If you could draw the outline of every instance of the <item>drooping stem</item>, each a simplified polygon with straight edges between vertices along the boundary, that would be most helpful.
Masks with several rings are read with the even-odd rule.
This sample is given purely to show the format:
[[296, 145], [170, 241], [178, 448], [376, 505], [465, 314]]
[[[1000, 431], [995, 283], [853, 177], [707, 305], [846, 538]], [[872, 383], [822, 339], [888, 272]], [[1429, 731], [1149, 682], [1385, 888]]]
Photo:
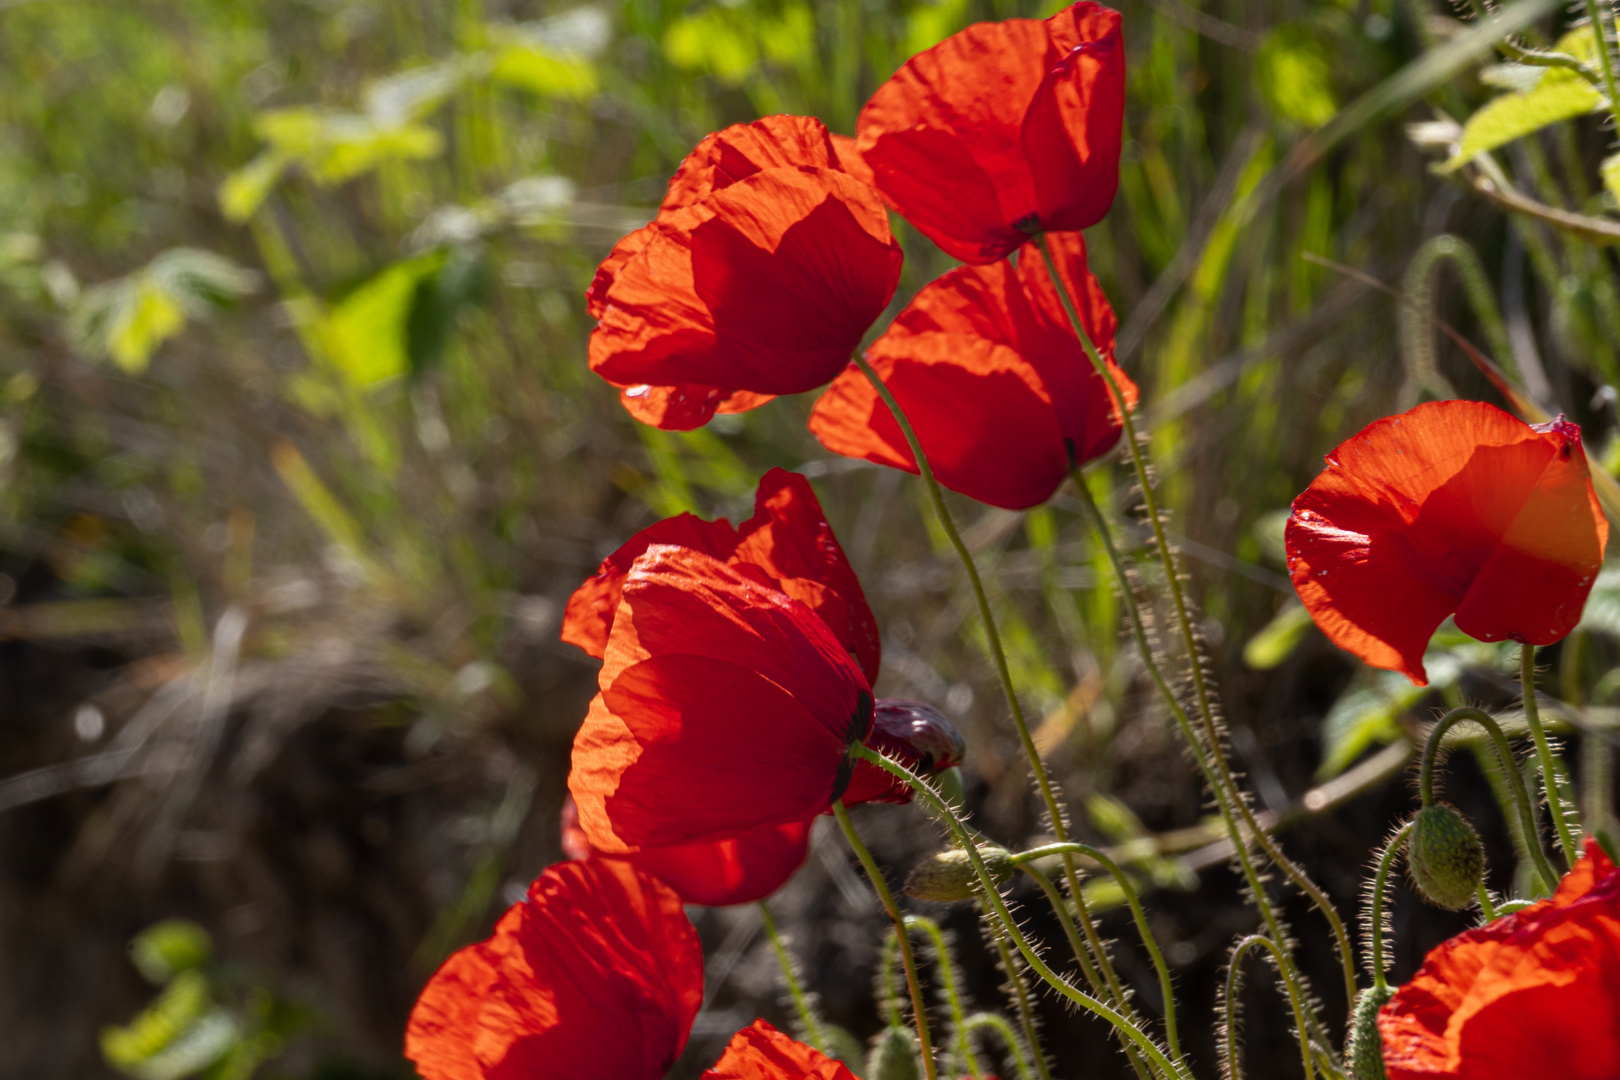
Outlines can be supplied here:
[[850, 748], [852, 754], [875, 765], [907, 783], [926, 806], [949, 827], [959, 847], [963, 849], [978, 879], [983, 898], [1009, 939], [1031, 969], [1045, 982], [1075, 1004], [1106, 1021], [1127, 1038], [1166, 1077], [1176, 1080], [1191, 1080], [1190, 1073], [1169, 1058], [1164, 1050], [1150, 1036], [1114, 1007], [1074, 986], [1051, 969], [1032, 945], [1009, 910], [978, 849], [971, 831], [941, 794], [926, 781], [902, 765], [859, 743]]
[[[924, 483], [937, 518], [962, 563], [978, 605], [991, 655], [1023, 750], [1028, 761], [1055, 836], [1060, 842], [1068, 839], [1065, 817], [1027, 722], [1014, 685], [990, 602], [973, 558], [952, 519], [941, 488], [910, 422], [883, 380], [862, 355], [856, 354], [853, 361], [873, 386], [903, 434]], [[1129, 1002], [1079, 897], [1079, 880], [1072, 856], [1064, 856], [1065, 881], [1079, 908], [1089, 941], [1094, 939], [1097, 958], [1115, 1003], [1122, 1010], [1130, 1012]], [[1141, 1063], [1126, 1049], [1139, 1076], [1143, 1075]]]
[[1375, 988], [1382, 993], [1387, 987], [1383, 941], [1384, 919], [1383, 909], [1386, 898], [1386, 883], [1396, 855], [1400, 852], [1412, 827], [1412, 823], [1408, 821], [1389, 839], [1380, 857], [1373, 883], [1373, 890], [1370, 902], [1369, 949], [1368, 961], [1371, 965]]
[[[1245, 847], [1232, 820], [1234, 809], [1266, 855], [1310, 900], [1333, 929], [1348, 1001], [1355, 1000], [1354, 960], [1344, 923], [1326, 895], [1280, 848], [1259, 823], [1232, 772], [1224, 752], [1210, 694], [1202, 668], [1201, 655], [1174, 558], [1166, 535], [1132, 415], [1116, 379], [1089, 336], [1066, 286], [1056, 268], [1044, 235], [1037, 235], [1037, 246], [1070, 322], [1094, 369], [1104, 379], [1123, 429], [1123, 441], [1130, 454], [1161, 563], [1183, 641], [1207, 751], [1219, 782], [1211, 785], [1240, 855]], [[1254, 901], [1279, 944], [1287, 941], [1268, 895], [1255, 885], [1255, 876], [1245, 869]], [[1122, 591], [1132, 600], [1130, 583], [1116, 558], [1115, 565]], [[1174, 697], [1162, 679], [1158, 682], [1170, 701]], [[1100, 531], [1107, 529], [1099, 513], [1095, 515]], [[1284, 948], [1285, 962], [1292, 969], [1293, 961]]]
[[1557, 764], [1539, 717], [1535, 683], [1534, 646], [1522, 645], [1520, 675], [1525, 717], [1536, 751], [1549, 811], [1566, 863], [1573, 866], [1579, 854], [1579, 850], [1570, 828], [1558, 778]]
[[1013, 863], [1021, 865], [1037, 858], [1066, 851], [1087, 856], [1102, 865], [1114, 878], [1125, 896], [1144, 946], [1148, 951], [1157, 974], [1164, 1003], [1166, 1040], [1172, 1056], [1180, 1063], [1184, 1063], [1179, 1043], [1173, 987], [1169, 971], [1136, 892], [1133, 884], [1114, 860], [1101, 850], [1086, 843], [1070, 843], [1049, 845], [1013, 855]]
[[832, 803], [833, 813], [848, 843], [862, 865], [893, 924], [911, 999], [920, 1055], [923, 1063], [926, 1080], [937, 1080], [937, 1066], [933, 1053], [926, 1010], [915, 957], [904, 920], [894, 896], [869, 850], [856, 832], [841, 799]]
[[1224, 1044], [1228, 1076], [1233, 1080], [1241, 1080], [1242, 1070], [1238, 1050], [1237, 1026], [1238, 1012], [1237, 996], [1241, 989], [1241, 966], [1249, 951], [1259, 945], [1268, 951], [1282, 976], [1294, 1014], [1306, 1080], [1312, 1080], [1315, 1074], [1315, 1064], [1305, 1022], [1303, 1001], [1296, 982], [1286, 976], [1287, 967], [1283, 962], [1284, 952], [1279, 945], [1263, 935], [1254, 934], [1240, 940], [1231, 952], [1226, 982], [1226, 1016]]
[[827, 1048], [821, 1027], [799, 980], [792, 958], [787, 951], [778, 931], [774, 918], [767, 904], [760, 900], [757, 906], [796, 1011], [804, 1028], [809, 1044], [820, 1051], [825, 1052]]
[[965, 1016], [955, 970], [942, 930], [934, 920], [915, 915], [906, 915], [904, 920], [907, 927], [921, 929], [929, 938], [934, 948], [937, 966], [956, 1038], [957, 1050], [969, 1074], [977, 1080], [983, 1071], [974, 1053], [965, 1025]]
[[1020, 1080], [1032, 1080], [1029, 1063], [1025, 1056], [1016, 1033], [1005, 1019], [997, 1014], [987, 1013], [979, 1013], [967, 1018], [963, 1024], [964, 1038], [971, 1038], [971, 1033], [982, 1028], [987, 1028], [997, 1033], [1006, 1047], [1015, 1067]]
[[1433, 776], [1437, 755], [1444, 735], [1454, 724], [1464, 721], [1474, 722], [1484, 728], [1493, 740], [1506, 778], [1512, 789], [1527, 847], [1546, 888], [1550, 892], [1556, 889], [1558, 879], [1547, 860], [1535, 825], [1532, 803], [1510, 745], [1495, 718], [1479, 709], [1463, 706], [1451, 710], [1438, 721], [1430, 732], [1424, 747], [1419, 776], [1420, 798], [1424, 807], [1434, 805]]
[[999, 962], [1008, 979], [1008, 993], [1013, 999], [1023, 1033], [1025, 1042], [1041, 1080], [1054, 1080], [1040, 1039], [1037, 1021], [1029, 992], [1005, 935], [998, 923], [992, 920], [987, 923], [996, 946]]

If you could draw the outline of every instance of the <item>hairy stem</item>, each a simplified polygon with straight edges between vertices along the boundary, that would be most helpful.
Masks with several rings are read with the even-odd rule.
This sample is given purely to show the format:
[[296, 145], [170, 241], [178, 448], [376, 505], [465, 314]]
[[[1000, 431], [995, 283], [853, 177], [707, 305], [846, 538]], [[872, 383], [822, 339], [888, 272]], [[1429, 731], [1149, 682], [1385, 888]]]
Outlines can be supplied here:
[[925, 1007], [915, 958], [903, 916], [889, 887], [869, 850], [856, 832], [841, 799], [831, 803], [834, 815], [848, 843], [861, 863], [893, 924], [911, 999], [920, 1054], [923, 1063], [926, 1080], [937, 1080], [937, 1066], [934, 1057]]
[[773, 916], [765, 901], [758, 901], [757, 906], [796, 1011], [805, 1030], [807, 1039], [814, 1048], [825, 1053], [827, 1049], [821, 1028], [797, 975], [794, 964], [780, 936]]
[[1004, 1043], [1013, 1062], [1020, 1080], [1033, 1080], [1028, 1062], [1015, 1032], [1007, 1021], [999, 1015], [988, 1013], [979, 1013], [967, 1018], [963, 1025], [964, 1037], [970, 1037], [971, 1033], [982, 1028], [987, 1028], [997, 1033]]
[[1305, 1080], [1312, 1080], [1315, 1074], [1315, 1064], [1305, 1022], [1303, 999], [1296, 982], [1287, 976], [1287, 967], [1283, 961], [1285, 953], [1278, 944], [1263, 935], [1255, 934], [1241, 939], [1233, 949], [1229, 962], [1226, 983], [1226, 1016], [1224, 1044], [1228, 1077], [1232, 1080], [1241, 1080], [1242, 1073], [1237, 1034], [1237, 996], [1241, 989], [1241, 963], [1255, 946], [1262, 946], [1269, 952], [1284, 982], [1295, 1018], [1305, 1076]]
[[1521, 648], [1520, 678], [1526, 720], [1536, 751], [1549, 811], [1566, 863], [1572, 867], [1580, 853], [1570, 827], [1558, 779], [1557, 763], [1540, 720], [1535, 685], [1534, 647], [1524, 644]]
[[998, 923], [992, 920], [989, 924], [1001, 967], [1008, 977], [1008, 993], [1013, 999], [1023, 1033], [1025, 1042], [1041, 1080], [1054, 1080], [1039, 1035], [1037, 1022], [1029, 992], [1005, 935]]
[[929, 938], [934, 948], [941, 981], [956, 1038], [957, 1050], [969, 1074], [977, 1080], [984, 1072], [972, 1050], [971, 1041], [965, 1028], [965, 1016], [955, 970], [942, 930], [934, 920], [915, 915], [906, 915], [904, 920], [907, 927], [921, 929]]
[[1386, 844], [1380, 858], [1373, 882], [1373, 892], [1370, 900], [1369, 959], [1376, 989], [1381, 992], [1387, 987], [1383, 946], [1384, 915], [1383, 910], [1386, 897], [1386, 882], [1394, 861], [1412, 828], [1410, 821], [1401, 826]]

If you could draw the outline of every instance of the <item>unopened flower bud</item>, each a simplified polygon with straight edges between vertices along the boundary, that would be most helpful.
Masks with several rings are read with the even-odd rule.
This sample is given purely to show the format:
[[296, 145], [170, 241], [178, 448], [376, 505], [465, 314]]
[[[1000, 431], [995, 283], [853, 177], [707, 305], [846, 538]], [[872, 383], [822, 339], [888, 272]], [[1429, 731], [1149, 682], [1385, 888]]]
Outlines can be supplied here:
[[880, 1036], [868, 1061], [867, 1075], [874, 1080], [920, 1080], [922, 1070], [914, 1036], [910, 1029], [903, 1027], [890, 1027]]
[[[936, 708], [925, 703], [901, 699], [880, 699], [876, 702], [873, 724], [865, 741], [866, 745], [923, 777], [929, 777], [960, 764], [965, 754], [965, 740], [952, 722]], [[905, 782], [868, 763], [857, 763], [849, 786], [842, 796], [847, 805], [871, 802], [908, 803], [914, 793]]]
[[1423, 807], [1414, 818], [1408, 841], [1407, 858], [1410, 875], [1421, 896], [1432, 905], [1449, 910], [1460, 910], [1473, 901], [1483, 878], [1484, 860], [1482, 844], [1474, 828], [1455, 808], [1442, 802]]
[[[904, 887], [905, 894], [916, 898], [939, 902], [951, 902], [971, 899], [979, 880], [968, 853], [958, 848], [934, 854], [914, 868]], [[1009, 851], [997, 845], [986, 844], [978, 846], [978, 852], [992, 880], [998, 885], [1011, 877], [1016, 869]]]
[[1346, 1056], [1351, 1080], [1386, 1080], [1380, 1035], [1377, 1023], [1378, 1011], [1394, 996], [1394, 988], [1385, 985], [1382, 989], [1375, 987], [1364, 990], [1357, 996], [1350, 1030], [1347, 1037]]

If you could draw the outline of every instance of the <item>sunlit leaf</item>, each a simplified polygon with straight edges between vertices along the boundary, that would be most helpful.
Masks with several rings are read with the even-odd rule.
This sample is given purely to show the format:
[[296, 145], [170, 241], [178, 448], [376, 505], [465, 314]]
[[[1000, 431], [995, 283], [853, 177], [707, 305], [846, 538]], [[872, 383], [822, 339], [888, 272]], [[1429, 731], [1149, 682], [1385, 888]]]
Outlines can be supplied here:
[[939, 0], [939, 2], [919, 4], [907, 15], [905, 30], [905, 51], [909, 56], [930, 48], [965, 26], [968, 18], [968, 0]]
[[758, 46], [741, 22], [721, 8], [710, 8], [699, 14], [682, 17], [671, 23], [665, 34], [663, 45], [666, 57], [678, 68], [706, 71], [727, 82], [738, 84], [759, 59]]
[[1605, 158], [1600, 166], [1600, 173], [1606, 189], [1616, 201], [1620, 204], [1620, 153], [1615, 153]]
[[1416, 687], [1401, 673], [1370, 670], [1337, 700], [1325, 718], [1322, 727], [1323, 761], [1317, 773], [1319, 779], [1327, 779], [1339, 774], [1368, 748], [1393, 741], [1402, 735], [1397, 719], [1427, 695], [1454, 685], [1464, 669], [1463, 661], [1450, 653], [1429, 651], [1423, 660], [1431, 683], [1426, 687]]
[[1245, 644], [1243, 655], [1246, 665], [1257, 670], [1267, 670], [1275, 667], [1288, 657], [1304, 638], [1312, 623], [1311, 616], [1301, 603], [1294, 602], [1287, 605], [1260, 631]]
[[394, 158], [410, 160], [430, 158], [441, 152], [444, 141], [436, 130], [416, 122], [382, 123], [373, 116], [327, 109], [291, 108], [262, 113], [255, 121], [255, 131], [286, 159], [299, 162], [319, 184], [336, 184], [361, 174], [384, 160]]
[[1318, 127], [1330, 121], [1339, 109], [1332, 82], [1332, 66], [1326, 49], [1307, 28], [1295, 25], [1283, 25], [1267, 36], [1258, 54], [1256, 72], [1261, 89], [1269, 105], [1276, 114], [1309, 127]]
[[158, 923], [141, 932], [130, 944], [130, 958], [137, 968], [148, 981], [161, 985], [180, 972], [197, 968], [207, 963], [212, 954], [212, 942], [206, 931], [192, 921], [175, 919]]
[[490, 75], [496, 81], [548, 97], [583, 99], [594, 95], [599, 88], [599, 78], [594, 64], [584, 56], [555, 53], [536, 46], [521, 44], [512, 44], [499, 49]]
[[1599, 633], [1620, 638], [1620, 564], [1609, 563], [1602, 568], [1594, 582], [1576, 630]]
[[460, 86], [469, 69], [468, 64], [459, 56], [448, 61], [404, 71], [372, 83], [364, 94], [365, 111], [383, 128], [399, 128], [421, 119], [438, 107]]
[[345, 378], [356, 387], [370, 387], [406, 374], [411, 368], [407, 346], [407, 324], [419, 284], [438, 270], [444, 259], [444, 252], [435, 252], [391, 265], [349, 293], [333, 307], [324, 324], [324, 338], [327, 351]]
[[438, 362], [463, 311], [481, 301], [487, 284], [487, 267], [480, 254], [469, 248], [454, 248], [441, 262], [435, 271], [418, 279], [406, 322], [406, 352], [411, 375], [420, 375]]
[[245, 166], [229, 174], [220, 186], [218, 197], [222, 214], [230, 221], [242, 222], [251, 218], [271, 192], [288, 164], [286, 156], [274, 151], [263, 151]]
[[815, 26], [813, 16], [808, 6], [802, 3], [789, 3], [784, 6], [779, 16], [772, 18], [760, 18], [755, 27], [761, 49], [765, 57], [779, 64], [791, 65], [813, 60], [815, 56]]
[[154, 1002], [126, 1026], [104, 1028], [100, 1037], [102, 1053], [109, 1064], [121, 1071], [128, 1072], [167, 1047], [191, 1024], [205, 1015], [212, 1005], [207, 979], [199, 970], [178, 973]]
[[[1487, 152], [1557, 122], [1581, 116], [1606, 106], [1601, 92], [1578, 73], [1567, 68], [1536, 68], [1526, 71], [1498, 72], [1497, 84], [1517, 84], [1517, 91], [1499, 96], [1475, 112], [1465, 124], [1462, 139], [1453, 157], [1446, 163], [1448, 168], [1457, 168], [1482, 152]], [[1597, 60], [1597, 44], [1589, 29], [1581, 28], [1564, 35], [1553, 49], [1587, 63]]]

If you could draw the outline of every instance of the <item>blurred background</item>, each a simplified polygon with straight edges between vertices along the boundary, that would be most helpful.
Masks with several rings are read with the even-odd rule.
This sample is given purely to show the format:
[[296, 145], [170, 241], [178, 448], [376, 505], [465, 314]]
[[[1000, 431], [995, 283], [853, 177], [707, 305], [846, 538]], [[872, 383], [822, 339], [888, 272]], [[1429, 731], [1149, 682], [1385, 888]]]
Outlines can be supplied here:
[[[965, 582], [912, 477], [828, 456], [805, 431], [808, 395], [676, 435], [636, 425], [585, 366], [584, 286], [615, 239], [649, 219], [672, 169], [707, 131], [774, 112], [812, 113], [847, 134], [865, 97], [907, 57], [973, 21], [1049, 14], [1050, 0], [630, 0], [602, 5], [494, 0], [0, 0], [0, 1076], [407, 1078], [401, 1031], [417, 990], [446, 954], [480, 936], [559, 850], [557, 822], [572, 735], [595, 688], [595, 663], [556, 639], [565, 598], [621, 540], [665, 514], [747, 517], [757, 476], [775, 464], [810, 475], [877, 612], [885, 643], [880, 693], [938, 704], [968, 735], [968, 796], [981, 827], [1011, 845], [1037, 835], [1040, 820]], [[1302, 617], [1281, 561], [1282, 515], [1339, 439], [1424, 395], [1504, 399], [1423, 314], [1450, 321], [1613, 464], [1620, 298], [1606, 239], [1505, 210], [1431, 170], [1431, 145], [1512, 80], [1453, 52], [1462, 13], [1419, 0], [1123, 0], [1131, 89], [1120, 198], [1089, 238], [1094, 266], [1122, 318], [1118, 358], [1141, 386], [1154, 455], [1233, 730], [1233, 753], [1292, 850], [1350, 915], [1372, 850], [1413, 799], [1405, 777], [1413, 732], [1445, 701], [1511, 702], [1515, 653], [1441, 633], [1427, 693], [1340, 655]], [[1019, 688], [1084, 837], [1116, 846], [1140, 882], [1183, 996], [1182, 1028], [1201, 1074], [1214, 1075], [1214, 997], [1229, 942], [1253, 924], [1169, 719], [1121, 632], [1120, 604], [1073, 495], [1024, 514], [953, 504], [991, 586]], [[864, 1040], [880, 1027], [871, 994], [884, 917], [835, 834], [820, 831], [807, 868], [771, 903], [828, 1017]], [[791, 1022], [756, 909], [692, 912], [710, 953], [707, 1004], [676, 1076], [695, 1077], [755, 1015]], [[1601, 118], [1582, 114], [1502, 148], [1498, 170], [1545, 208], [1613, 223]], [[1620, 589], [1606, 574], [1573, 643], [1551, 653], [1547, 688], [1578, 700], [1588, 748], [1604, 746]], [[1250, 1076], [1294, 1075], [1298, 1060], [1269, 976], [1255, 971], [1246, 994]], [[1061, 1077], [1127, 1075], [1105, 1031], [1042, 999]], [[1486, 833], [1496, 888], [1511, 884], [1514, 844], [1493, 804], [1501, 779], [1461, 754], [1449, 790]], [[855, 815], [897, 880], [936, 836], [915, 808], [873, 806]], [[913, 903], [948, 927], [976, 1005], [1006, 1008], [971, 911]], [[1143, 1014], [1158, 1017], [1158, 988], [1114, 892], [1091, 886]], [[1398, 977], [1468, 918], [1421, 909], [1403, 889], [1396, 904]], [[1290, 902], [1307, 969], [1333, 1017], [1344, 1009], [1324, 926]], [[951, 261], [896, 219], [908, 259], [896, 308]], [[1126, 472], [1107, 462], [1091, 480], [1133, 547], [1141, 541]], [[1424, 53], [1451, 58], [1427, 83], [1401, 79]], [[1313, 256], [1346, 264], [1407, 296], [1407, 306]]]

